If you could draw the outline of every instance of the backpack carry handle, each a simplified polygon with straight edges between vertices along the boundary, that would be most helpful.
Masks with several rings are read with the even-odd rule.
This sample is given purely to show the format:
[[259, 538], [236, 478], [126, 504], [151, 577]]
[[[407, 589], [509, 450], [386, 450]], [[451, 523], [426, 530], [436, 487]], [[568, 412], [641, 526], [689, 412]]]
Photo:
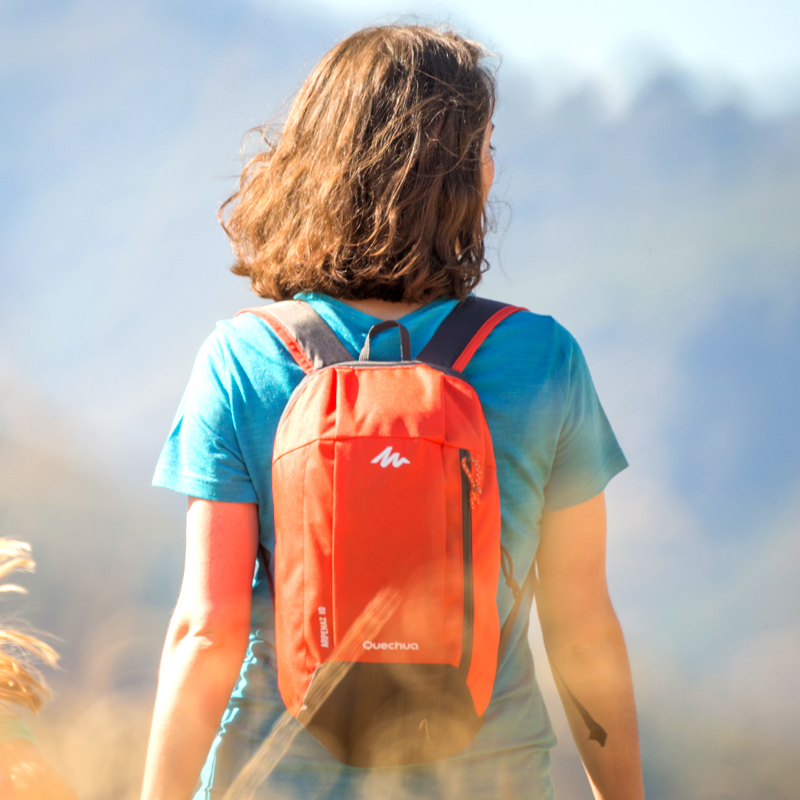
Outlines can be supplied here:
[[393, 327], [397, 327], [400, 335], [401, 349], [401, 361], [411, 361], [411, 349], [410, 336], [408, 330], [396, 320], [384, 320], [371, 327], [367, 335], [366, 340], [359, 357], [359, 361], [370, 361], [370, 345], [372, 337], [383, 331]]

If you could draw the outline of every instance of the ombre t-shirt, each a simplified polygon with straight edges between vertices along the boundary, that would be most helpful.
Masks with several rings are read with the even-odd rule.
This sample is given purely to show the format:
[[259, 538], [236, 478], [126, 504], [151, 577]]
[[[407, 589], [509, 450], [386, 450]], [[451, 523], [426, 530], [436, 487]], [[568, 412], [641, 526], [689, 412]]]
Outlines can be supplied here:
[[[566, 508], [595, 497], [627, 463], [598, 400], [583, 354], [573, 337], [550, 317], [519, 311], [501, 322], [478, 349], [463, 374], [478, 393], [493, 440], [501, 502], [502, 542], [511, 554], [520, 581], [532, 563], [538, 545], [542, 512]], [[200, 350], [152, 483], [207, 500], [258, 503], [261, 544], [274, 551], [271, 458], [275, 433], [283, 408], [304, 374], [268, 325], [254, 314], [220, 322]], [[275, 746], [286, 749], [256, 796], [298, 798], [499, 797], [548, 797], [547, 752], [556, 741], [536, 680], [524, 613], [520, 615], [502, 660], [482, 728], [467, 748], [455, 757], [433, 765], [367, 770], [342, 765], [293, 719], [280, 730]], [[249, 645], [240, 676], [205, 765], [195, 799], [219, 798], [267, 738], [286, 709], [277, 688], [273, 609], [267, 582], [260, 566], [254, 577], [252, 625]], [[323, 294], [299, 294], [326, 320], [355, 359], [377, 319]], [[418, 354], [455, 304], [455, 300], [437, 300], [400, 319], [411, 336], [412, 358]], [[375, 360], [399, 359], [399, 336], [391, 329], [376, 336], [370, 355]], [[514, 600], [503, 580], [498, 584], [497, 603], [501, 622], [507, 617]]]

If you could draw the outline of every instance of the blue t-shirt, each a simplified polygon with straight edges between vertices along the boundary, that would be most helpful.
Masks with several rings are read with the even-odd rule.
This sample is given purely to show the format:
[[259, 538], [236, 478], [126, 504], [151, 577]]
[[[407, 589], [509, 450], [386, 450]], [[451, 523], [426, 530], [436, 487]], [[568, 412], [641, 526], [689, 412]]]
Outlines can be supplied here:
[[[582, 352], [573, 337], [550, 317], [519, 311], [501, 322], [479, 348], [463, 373], [480, 397], [493, 442], [500, 491], [503, 545], [511, 552], [517, 576], [524, 577], [533, 560], [539, 540], [541, 514], [583, 502], [599, 494], [613, 476], [628, 465], [598, 399]], [[274, 437], [282, 410], [304, 374], [269, 326], [255, 315], [246, 314], [219, 323], [200, 351], [154, 476], [154, 483], [193, 496], [217, 501], [258, 503], [261, 544], [274, 551], [271, 462]], [[498, 783], [482, 785], [486, 775], [500, 775], [511, 796], [529, 796], [536, 780], [546, 781], [547, 752], [556, 740], [536, 682], [524, 615], [520, 615], [498, 672], [482, 729], [462, 753], [439, 764], [397, 769], [365, 770], [343, 766], [296, 722], [290, 724], [291, 744], [272, 772], [264, 797], [440, 797], [443, 780], [461, 784], [460, 797], [498, 797]], [[252, 631], [244, 665], [205, 766], [197, 798], [219, 797], [265, 739], [285, 709], [277, 687], [273, 610], [267, 582], [260, 567], [254, 579]], [[331, 327], [355, 359], [377, 319], [326, 295], [308, 293], [297, 296], [309, 302]], [[456, 302], [440, 298], [401, 319], [411, 336], [412, 357], [416, 357]], [[374, 360], [399, 359], [399, 336], [391, 329], [377, 336], [370, 354]], [[497, 601], [501, 621], [506, 618], [514, 601], [510, 591], [500, 580]]]

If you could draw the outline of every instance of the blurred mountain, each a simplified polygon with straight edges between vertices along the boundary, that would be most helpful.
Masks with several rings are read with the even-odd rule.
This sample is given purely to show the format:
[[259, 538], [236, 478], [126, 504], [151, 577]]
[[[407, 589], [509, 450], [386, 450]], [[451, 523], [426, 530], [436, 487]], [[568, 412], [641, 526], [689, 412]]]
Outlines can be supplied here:
[[553, 107], [538, 105], [535, 76], [510, 75], [496, 116], [499, 175], [497, 195], [509, 203], [499, 206], [494, 266], [485, 279], [487, 293], [529, 304], [532, 309], [556, 315], [582, 342], [605, 407], [633, 467], [611, 486], [611, 509], [620, 546], [612, 559], [615, 581], [631, 608], [668, 607], [667, 596], [694, 595], [706, 576], [714, 593], [732, 577], [726, 566], [763, 552], [776, 535], [773, 523], [795, 499], [800, 472], [800, 225], [800, 115], [758, 120], [743, 105], [727, 104], [706, 108], [695, 99], [691, 77], [675, 72], [655, 78], [623, 113], [609, 113], [600, 86], [590, 86]]
[[[30, 591], [22, 602], [14, 595], [4, 596], [3, 616], [7, 619], [10, 612], [53, 637], [53, 644], [61, 655], [61, 671], [53, 676], [55, 686], [91, 687], [94, 692], [152, 686], [169, 613], [177, 596], [183, 560], [183, 534], [180, 510], [161, 505], [104, 475], [88, 458], [78, 437], [61, 421], [54, 421], [46, 406], [9, 381], [1, 381], [0, 428], [0, 536], [30, 542], [37, 567], [35, 575], [21, 575], [17, 581]], [[28, 426], [39, 422], [39, 431], [33, 432]]]

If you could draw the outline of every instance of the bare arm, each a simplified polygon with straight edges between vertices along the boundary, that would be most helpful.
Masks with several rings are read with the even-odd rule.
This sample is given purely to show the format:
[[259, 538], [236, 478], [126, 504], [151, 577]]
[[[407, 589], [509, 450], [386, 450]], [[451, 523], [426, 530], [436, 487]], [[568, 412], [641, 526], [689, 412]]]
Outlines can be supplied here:
[[606, 519], [604, 495], [600, 494], [591, 500], [573, 507], [543, 515], [541, 539], [537, 556], [539, 579], [537, 594], [537, 607], [549, 660], [557, 669], [573, 693], [608, 734], [605, 746], [589, 740], [586, 726], [557, 676], [556, 681], [571, 729], [596, 798], [600, 800], [642, 800], [644, 795], [632, 681], [624, 638], [608, 594], [605, 571]]
[[162, 657], [154, 715], [148, 749], [142, 798], [146, 800], [188, 800], [191, 796], [236, 681], [245, 655], [250, 629], [252, 583], [258, 539], [257, 505], [249, 503], [222, 503], [191, 498], [187, 515], [186, 566], [178, 603], [170, 623]]

